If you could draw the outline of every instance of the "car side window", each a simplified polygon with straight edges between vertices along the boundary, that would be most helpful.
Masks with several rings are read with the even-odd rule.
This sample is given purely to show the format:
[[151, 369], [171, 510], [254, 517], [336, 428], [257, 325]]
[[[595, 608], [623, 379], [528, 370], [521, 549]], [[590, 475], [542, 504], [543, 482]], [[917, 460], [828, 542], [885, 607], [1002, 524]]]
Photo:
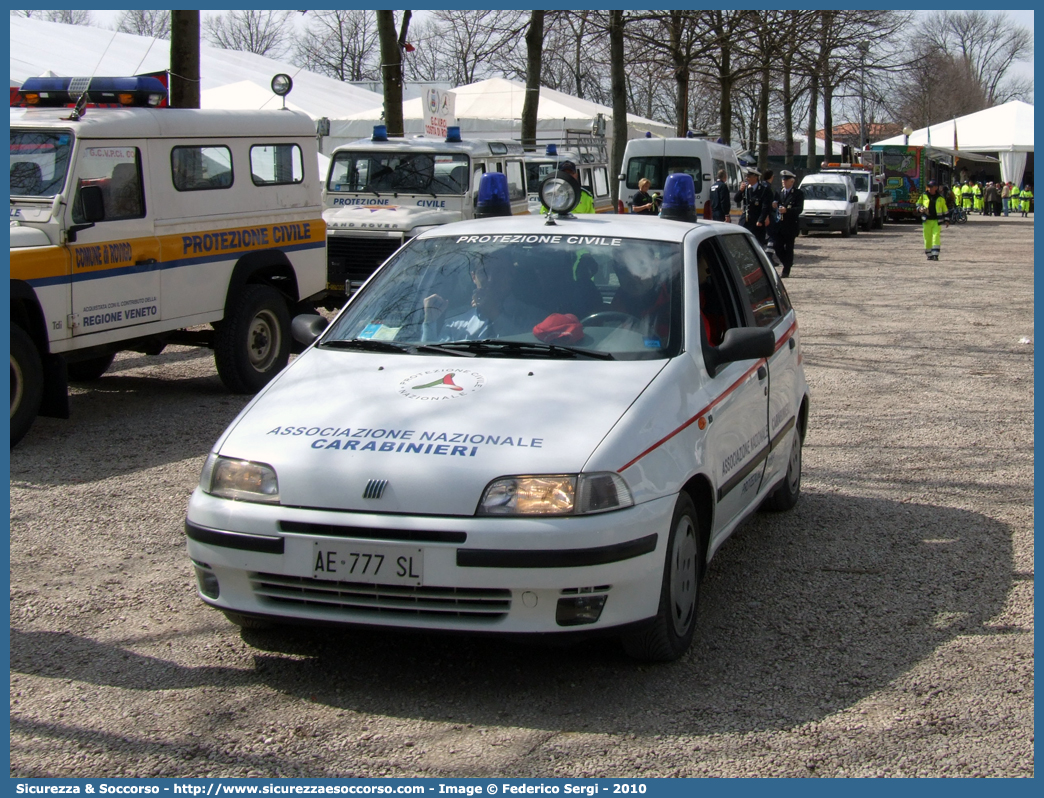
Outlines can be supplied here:
[[731, 282], [720, 251], [709, 241], [703, 241], [697, 250], [698, 272], [698, 284], [702, 341], [706, 346], [715, 347], [722, 343], [725, 333], [730, 329], [745, 326], [738, 313], [735, 298], [730, 287]]
[[727, 235], [721, 237], [722, 244], [737, 270], [740, 281], [741, 299], [749, 308], [755, 325], [759, 327], [768, 327], [775, 323], [782, 315], [779, 305], [772, 287], [772, 283], [761, 259], [754, 248], [754, 243], [747, 235]]
[[255, 145], [250, 148], [251, 177], [254, 184], [259, 186], [293, 184], [303, 182], [304, 172], [301, 148], [295, 144], [277, 144], [275, 145]]
[[139, 148], [127, 146], [100, 146], [85, 148], [78, 162], [76, 181], [77, 189], [72, 208], [72, 221], [78, 224], [84, 221], [80, 191], [83, 186], [94, 185], [101, 187], [105, 213], [102, 221], [115, 221], [145, 217], [145, 206]]
[[232, 158], [230, 150], [224, 146], [174, 146], [171, 151], [171, 162], [172, 182], [177, 191], [187, 191], [223, 189], [231, 187], [233, 180]]

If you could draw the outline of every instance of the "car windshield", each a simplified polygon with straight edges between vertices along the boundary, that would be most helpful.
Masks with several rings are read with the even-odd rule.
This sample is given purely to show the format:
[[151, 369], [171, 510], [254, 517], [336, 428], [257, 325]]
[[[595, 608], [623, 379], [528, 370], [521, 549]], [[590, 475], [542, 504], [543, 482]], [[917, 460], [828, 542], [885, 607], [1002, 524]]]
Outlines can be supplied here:
[[847, 196], [844, 185], [837, 183], [812, 183], [801, 186], [805, 199], [822, 200], [847, 201]]
[[490, 235], [416, 239], [401, 250], [376, 276], [323, 336], [320, 346], [374, 349], [373, 342], [385, 342], [380, 351], [421, 347], [426, 351], [457, 351], [480, 356], [519, 357], [547, 357], [549, 351], [561, 356], [560, 346], [571, 348], [570, 356], [596, 356], [614, 359], [651, 359], [671, 357], [681, 349], [681, 245], [647, 240], [551, 234]]
[[468, 155], [461, 153], [369, 152], [339, 152], [334, 155], [329, 174], [328, 190], [336, 192], [356, 192], [377, 194], [414, 193], [438, 195], [459, 195], [465, 192], [469, 185]]
[[10, 129], [10, 196], [15, 197], [53, 197], [64, 188], [73, 141], [72, 133], [66, 132]]

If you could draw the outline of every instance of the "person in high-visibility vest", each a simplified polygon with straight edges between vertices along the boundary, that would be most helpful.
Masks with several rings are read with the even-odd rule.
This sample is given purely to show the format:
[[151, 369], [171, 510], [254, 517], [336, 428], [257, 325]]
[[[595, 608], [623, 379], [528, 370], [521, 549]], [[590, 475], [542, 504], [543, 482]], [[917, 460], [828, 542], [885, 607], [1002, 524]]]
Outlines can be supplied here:
[[1011, 188], [1010, 201], [1011, 212], [1014, 213], [1019, 212], [1021, 208], [1021, 201], [1020, 199], [1021, 191], [1017, 183], [1013, 183]]
[[921, 215], [926, 258], [930, 261], [939, 261], [941, 245], [940, 220], [948, 226], [948, 216], [949, 210], [945, 200], [938, 192], [938, 186], [935, 180], [930, 180], [927, 185], [927, 191], [919, 197], [918, 205]]
[[982, 214], [984, 209], [983, 200], [983, 190], [981, 185], [978, 181], [973, 184], [973, 190], [974, 206], [975, 210]]
[[973, 195], [972, 182], [969, 178], [960, 189], [961, 195], [961, 206], [967, 211], [971, 211], [973, 204]]
[[1022, 217], [1028, 217], [1033, 197], [1032, 186], [1027, 184], [1020, 193], [1021, 208], [1021, 212]]

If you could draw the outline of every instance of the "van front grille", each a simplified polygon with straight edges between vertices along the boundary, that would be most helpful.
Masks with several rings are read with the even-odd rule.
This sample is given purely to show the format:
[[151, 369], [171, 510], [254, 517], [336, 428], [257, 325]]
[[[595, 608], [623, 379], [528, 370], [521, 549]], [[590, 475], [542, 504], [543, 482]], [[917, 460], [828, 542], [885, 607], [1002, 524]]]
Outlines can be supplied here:
[[328, 284], [343, 287], [347, 280], [361, 284], [392, 254], [403, 244], [402, 238], [377, 238], [330, 235], [327, 242], [328, 260]]
[[250, 580], [253, 593], [263, 603], [317, 607], [383, 616], [459, 618], [492, 623], [505, 617], [511, 609], [511, 591], [506, 589], [395, 586], [333, 581], [262, 573], [250, 573]]

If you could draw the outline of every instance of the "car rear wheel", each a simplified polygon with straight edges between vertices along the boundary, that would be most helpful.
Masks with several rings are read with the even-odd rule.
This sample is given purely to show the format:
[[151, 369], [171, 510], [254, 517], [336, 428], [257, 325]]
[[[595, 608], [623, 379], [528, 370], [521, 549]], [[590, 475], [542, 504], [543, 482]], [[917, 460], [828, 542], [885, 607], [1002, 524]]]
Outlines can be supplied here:
[[254, 284], [245, 287], [233, 304], [227, 318], [217, 325], [214, 344], [216, 366], [221, 380], [231, 392], [248, 394], [258, 392], [287, 365], [291, 348], [289, 310], [281, 294], [270, 286]]
[[846, 226], [841, 230], [842, 237], [850, 237], [852, 234], [852, 230], [850, 225], [846, 224]]
[[658, 613], [653, 623], [624, 635], [622, 640], [625, 651], [631, 657], [642, 661], [657, 662], [672, 661], [682, 656], [690, 646], [694, 634], [700, 587], [704, 571], [706, 552], [695, 508], [689, 495], [683, 492], [679, 495], [674, 511], [668, 538]]
[[803, 442], [800, 430], [795, 428], [786, 474], [782, 483], [777, 488], [765, 501], [763, 506], [766, 510], [783, 511], [791, 509], [795, 506], [800, 496], [802, 464], [802, 452]]

